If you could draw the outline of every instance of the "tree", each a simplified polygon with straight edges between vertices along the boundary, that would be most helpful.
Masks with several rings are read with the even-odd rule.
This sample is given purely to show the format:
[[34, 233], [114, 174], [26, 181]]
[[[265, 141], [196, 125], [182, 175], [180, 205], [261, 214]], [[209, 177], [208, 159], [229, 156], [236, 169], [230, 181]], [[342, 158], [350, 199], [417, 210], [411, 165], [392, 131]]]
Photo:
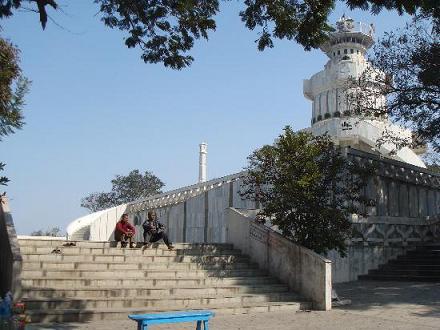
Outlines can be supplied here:
[[22, 112], [22, 109], [24, 105], [24, 96], [28, 90], [29, 81], [22, 75], [20, 65], [19, 50], [9, 42], [7, 40], [0, 38], [0, 123], [0, 142], [3, 137], [13, 133], [16, 129], [20, 129], [24, 124]]
[[[4, 176], [0, 176], [0, 185], [7, 185], [7, 184], [10, 180], [6, 177]], [[3, 171], [5, 166], [5, 164], [4, 163], [0, 163], [0, 171]]]
[[428, 146], [428, 149], [423, 158], [427, 167], [427, 169], [434, 173], [440, 174], [440, 153], [433, 151], [431, 146]]
[[[150, 63], [162, 62], [166, 66], [175, 69], [181, 69], [190, 65], [194, 59], [188, 53], [192, 48], [196, 39], [208, 39], [208, 33], [216, 29], [215, 16], [220, 12], [220, 0], [92, 0], [99, 5], [103, 23], [110, 28], [116, 28], [129, 33], [124, 42], [129, 48], [140, 47], [143, 52], [141, 56], [144, 61]], [[268, 47], [273, 47], [273, 38], [295, 40], [307, 50], [318, 47], [326, 38], [327, 33], [333, 29], [327, 22], [328, 16], [336, 6], [336, 0], [243, 0], [244, 8], [239, 14], [246, 27], [252, 30], [259, 27], [260, 31], [257, 41], [258, 49], [263, 50]], [[371, 10], [375, 14], [384, 9], [397, 10], [400, 14], [407, 13], [411, 15], [421, 12], [436, 19], [440, 18], [440, 10], [434, 0], [403, 1], [365, 0], [344, 0], [351, 9]], [[46, 9], [50, 8], [57, 10], [58, 6], [56, 0], [0, 0], [0, 18], [12, 16], [15, 9], [27, 9], [39, 13], [41, 24], [44, 29], [49, 16]], [[36, 8], [26, 8], [27, 3], [36, 3]]]
[[[20, 66], [19, 50], [7, 40], [0, 38], [0, 142], [6, 136], [14, 133], [16, 130], [21, 128], [24, 124], [23, 116], [22, 112], [24, 104], [24, 97], [27, 92], [30, 83], [22, 74]], [[0, 185], [6, 185], [9, 179], [3, 176], [0, 179]], [[0, 171], [4, 170], [5, 164], [0, 162]]]
[[243, 180], [241, 193], [243, 197], [261, 202], [262, 208], [260, 215], [270, 218], [273, 224], [278, 226], [284, 235], [296, 243], [311, 249], [318, 253], [325, 253], [333, 248], [344, 256], [346, 249], [345, 243], [351, 234], [351, 224], [347, 216], [353, 213], [360, 213], [360, 205], [371, 205], [372, 201], [363, 196], [361, 192], [373, 170], [370, 166], [364, 166], [349, 160], [341, 154], [327, 135], [315, 137], [308, 132], [293, 132], [290, 127], [286, 127], [273, 146], [267, 145], [255, 151], [248, 158], [247, 174]]
[[[416, 138], [416, 143], [430, 143], [435, 151], [440, 152], [440, 36], [439, 38], [440, 24], [434, 20], [417, 15], [404, 29], [387, 33], [376, 45], [370, 60], [372, 64], [358, 79], [351, 79], [347, 85], [349, 103], [351, 103], [353, 112], [362, 117], [386, 117], [413, 130]], [[385, 134], [379, 142], [382, 143], [390, 141], [399, 146], [407, 146], [409, 142], [394, 134]], [[385, 103], [375, 102], [381, 97], [386, 99]]]
[[161, 189], [165, 184], [151, 172], [147, 171], [143, 174], [137, 169], [132, 171], [126, 176], [116, 175], [115, 179], [111, 180], [112, 188], [111, 192], [93, 193], [81, 200], [81, 206], [88, 209], [93, 212], [101, 210], [122, 204], [132, 202], [138, 199], [161, 193]]
[[60, 237], [64, 235], [61, 233], [61, 229], [58, 227], [54, 227], [52, 229], [44, 230], [40, 229], [40, 230], [34, 231], [29, 235], [33, 236], [45, 236]]

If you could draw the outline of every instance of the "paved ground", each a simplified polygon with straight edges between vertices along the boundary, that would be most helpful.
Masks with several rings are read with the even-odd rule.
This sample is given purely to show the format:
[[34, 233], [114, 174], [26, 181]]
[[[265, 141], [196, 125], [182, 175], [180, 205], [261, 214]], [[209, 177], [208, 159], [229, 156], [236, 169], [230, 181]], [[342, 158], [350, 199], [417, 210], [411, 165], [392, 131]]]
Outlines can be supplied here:
[[[216, 316], [210, 323], [210, 330], [240, 330], [295, 329], [321, 329], [330, 330], [353, 329], [359, 330], [376, 329], [391, 329], [416, 330], [440, 329], [440, 283], [381, 282], [367, 281], [359, 281], [335, 285], [339, 297], [352, 300], [352, 304], [348, 306], [338, 307], [329, 312], [302, 312], [292, 313], [280, 312], [249, 315], [232, 315]], [[38, 325], [29, 326], [29, 329], [91, 330], [126, 329], [136, 330], [134, 321], [105, 321], [82, 324], [63, 324], [46, 326]], [[195, 326], [191, 324], [176, 324], [151, 327], [151, 330], [175, 330], [189, 329], [194, 330]]]

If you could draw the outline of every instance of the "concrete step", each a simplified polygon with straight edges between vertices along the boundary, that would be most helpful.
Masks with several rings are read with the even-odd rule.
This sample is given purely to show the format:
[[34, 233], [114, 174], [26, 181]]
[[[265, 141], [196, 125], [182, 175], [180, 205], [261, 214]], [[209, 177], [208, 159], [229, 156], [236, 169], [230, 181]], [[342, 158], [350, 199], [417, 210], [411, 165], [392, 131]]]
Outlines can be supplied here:
[[191, 256], [182, 255], [174, 256], [136, 256], [114, 255], [80, 255], [46, 254], [24, 254], [23, 259], [25, 262], [30, 261], [60, 261], [83, 262], [157, 262], [192, 262], [208, 264], [220, 262], [226, 263], [239, 262], [249, 262], [249, 258], [241, 255], [213, 255]]
[[92, 309], [115, 308], [128, 308], [132, 307], [141, 308], [153, 308], [186, 309], [204, 305], [209, 307], [213, 305], [220, 306], [236, 305], [240, 304], [245, 305], [251, 303], [279, 301], [299, 301], [301, 297], [289, 292], [257, 294], [245, 294], [229, 296], [199, 297], [174, 297], [154, 298], [136, 297], [127, 299], [115, 298], [109, 298], [59, 299], [23, 299], [28, 310], [75, 309]]
[[416, 257], [419, 258], [419, 257], [426, 258], [439, 258], [440, 256], [440, 250], [432, 250], [422, 251], [419, 250], [415, 251], [410, 251], [405, 255], [410, 258]]
[[[126, 319], [128, 314], [139, 314], [156, 312], [169, 311], [169, 309], [157, 308], [125, 308], [121, 309], [76, 309], [42, 310], [30, 311], [28, 312], [33, 322], [81, 322], [101, 320], [111, 320]], [[310, 308], [310, 304], [302, 302], [264, 302], [262, 303], [250, 303], [245, 305], [239, 304], [235, 305], [221, 306], [212, 305], [208, 306], [195, 306], [191, 308], [196, 310], [207, 309], [213, 310], [218, 314], [236, 314], [255, 313], [279, 311], [292, 312]]]
[[259, 269], [229, 270], [218, 269], [216, 270], [148, 270], [127, 270], [126, 268], [124, 272], [110, 272], [107, 270], [98, 271], [94, 270], [22, 270], [21, 275], [21, 279], [35, 279], [68, 278], [81, 278], [92, 279], [103, 278], [120, 279], [136, 277], [137, 278], [188, 278], [201, 277], [201, 278], [214, 276], [219, 277], [243, 277], [264, 276], [268, 273]]
[[173, 296], [184, 297], [206, 297], [232, 295], [249, 293], [256, 294], [280, 292], [288, 292], [288, 287], [283, 284], [260, 284], [258, 285], [236, 285], [208, 287], [196, 286], [191, 286], [179, 288], [161, 288], [157, 287], [149, 288], [145, 288], [136, 286], [128, 287], [106, 287], [66, 288], [47, 288], [23, 287], [23, 298], [78, 298], [117, 297], [124, 299], [135, 297], [160, 298]]
[[227, 264], [219, 263], [217, 264], [203, 265], [195, 263], [183, 262], [159, 262], [157, 261], [152, 263], [138, 262], [132, 262], [128, 261], [124, 262], [74, 262], [59, 260], [55, 261], [28, 261], [23, 264], [23, 270], [92, 270], [96, 271], [111, 270], [191, 270], [214, 270], [223, 269], [227, 270], [240, 269], [257, 269], [258, 265], [254, 263], [241, 263], [239, 262]]
[[428, 265], [440, 265], [440, 258], [432, 258], [412, 257], [408, 257], [404, 256], [406, 257], [399, 257], [398, 259], [392, 260], [391, 259], [390, 264], [398, 264], [396, 263], [403, 264], [409, 264]]
[[165, 256], [188, 255], [198, 256], [199, 255], [237, 255], [241, 253], [239, 250], [229, 249], [222, 249], [206, 251], [202, 251], [197, 249], [176, 249], [172, 250], [156, 248], [143, 249], [137, 248], [129, 249], [131, 248], [100, 248], [78, 247], [51, 247], [29, 246], [20, 247], [21, 254], [45, 254], [47, 255], [52, 254], [55, 249], [58, 249], [62, 255], [80, 255], [84, 254], [89, 255], [114, 255], [137, 256]]
[[411, 254], [407, 253], [407, 254], [400, 256], [399, 256], [394, 260], [406, 259], [410, 260], [425, 259], [438, 259], [439, 257], [438, 255], [432, 254], [431, 253], [431, 252], [422, 253], [418, 252], [414, 252]]
[[[66, 248], [71, 247], [99, 248], [107, 248], [116, 247], [116, 242], [111, 242], [105, 241], [107, 242], [91, 241], [77, 241], [55, 240], [33, 239], [20, 239], [19, 237], [18, 241], [21, 248], [26, 247], [48, 247], [52, 248], [65, 246]], [[73, 242], [74, 246], [67, 246], [72, 244]]]
[[381, 275], [412, 276], [430, 276], [428, 277], [436, 276], [440, 278], [440, 270], [432, 270], [428, 269], [424, 270], [408, 269], [396, 269], [386, 270], [380, 269], [382, 270], [370, 270], [368, 275]]
[[427, 276], [405, 275], [390, 275], [378, 274], [376, 275], [362, 275], [358, 276], [359, 280], [369, 280], [390, 281], [400, 281], [421, 282], [440, 282], [440, 276]]
[[[75, 246], [63, 246], [64, 241], [36, 240], [21, 240], [20, 244], [23, 257], [23, 269], [21, 274], [23, 298], [33, 322], [71, 322], [110, 319], [126, 319], [128, 314], [188, 309], [213, 309], [220, 313], [234, 313], [265, 312], [277, 310], [295, 311], [301, 308], [311, 308], [310, 304], [290, 292], [288, 286], [280, 283], [276, 278], [269, 276], [246, 256], [229, 244], [175, 244], [176, 250], [170, 251], [162, 244], [155, 244], [146, 250], [114, 247], [114, 242], [98, 242], [78, 241]], [[51, 253], [56, 247], [61, 253]]]
[[166, 255], [173, 256], [177, 255], [177, 250], [160, 249], [160, 248], [151, 249], [147, 249], [133, 248], [134, 249], [126, 248], [111, 248], [109, 247], [103, 248], [75, 247], [67, 247], [59, 246], [51, 247], [43, 246], [45, 247], [35, 246], [21, 246], [20, 250], [22, 254], [51, 254], [54, 249], [59, 249], [62, 254], [77, 255], [81, 254], [102, 255], [138, 255], [136, 256], [147, 255], [153, 256], [158, 255]]
[[437, 243], [426, 243], [422, 245], [417, 247], [417, 250], [432, 250], [432, 249], [436, 250], [440, 250], [440, 245]]
[[75, 288], [96, 287], [123, 287], [127, 286], [148, 287], [148, 288], [155, 287], [162, 288], [194, 286], [216, 286], [239, 285], [246, 285], [267, 284], [278, 283], [275, 278], [266, 276], [258, 277], [249, 277], [201, 278], [185, 278], [167, 279], [163, 278], [157, 279], [153, 279], [133, 277], [131, 278], [127, 276], [127, 277], [120, 279], [111, 278], [99, 279], [94, 278], [90, 279], [78, 278], [52, 278], [30, 279], [22, 279], [22, 285], [29, 287], [62, 288], [67, 287]]
[[[67, 241], [63, 239], [57, 240], [31, 239], [18, 239], [20, 247], [27, 246], [54, 247], [61, 246], [66, 243], [75, 243], [76, 247], [99, 248], [105, 248], [116, 247], [116, 242], [112, 242], [104, 241], [106, 242], [90, 241]], [[178, 249], [196, 249], [204, 251], [208, 251], [210, 250], [215, 251], [221, 249], [232, 249], [234, 245], [227, 243], [175, 243], [174, 246]], [[162, 243], [154, 243], [151, 248], [161, 248], [166, 249], [166, 246]], [[139, 244], [139, 248], [140, 246], [143, 244]]]
[[386, 264], [379, 267], [380, 270], [422, 270], [420, 271], [427, 270], [433, 270], [440, 271], [440, 265], [435, 265], [427, 264], [423, 265], [413, 264], [402, 264], [396, 263], [394, 264]]
[[136, 256], [114, 255], [74, 255], [52, 254], [26, 254], [22, 256], [25, 262], [30, 261], [60, 261], [83, 262], [134, 262], [138, 263], [143, 262], [147, 263], [150, 262], [193, 262], [197, 263], [210, 264], [219, 262], [223, 263], [244, 262], [249, 262], [249, 258], [241, 255], [216, 255], [212, 256], [208, 255], [198, 256], [185, 256], [181, 255], [177, 256]]
[[430, 245], [432, 246], [418, 246], [416, 249], [408, 251], [405, 255], [400, 256], [393, 260], [390, 260], [387, 264], [381, 265], [377, 269], [369, 271], [367, 275], [360, 276], [357, 278], [364, 280], [376, 280], [385, 281], [389, 280], [396, 281], [438, 282], [440, 282], [440, 246]]

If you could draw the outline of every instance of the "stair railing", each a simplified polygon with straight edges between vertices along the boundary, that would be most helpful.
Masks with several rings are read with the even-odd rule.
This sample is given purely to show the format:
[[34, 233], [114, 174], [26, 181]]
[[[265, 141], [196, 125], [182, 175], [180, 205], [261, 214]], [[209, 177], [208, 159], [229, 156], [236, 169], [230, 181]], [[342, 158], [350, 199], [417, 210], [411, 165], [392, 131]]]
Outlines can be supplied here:
[[253, 262], [257, 262], [261, 269], [267, 269], [272, 276], [279, 278], [282, 282], [287, 284], [292, 290], [299, 293], [304, 297], [312, 302], [313, 308], [319, 310], [331, 310], [331, 301], [332, 279], [331, 261], [316, 253], [304, 247], [298, 245], [289, 240], [274, 230], [264, 225], [258, 223], [254, 220], [258, 210], [240, 210], [233, 208], [228, 208], [225, 213], [225, 219], [227, 226], [227, 243], [231, 243], [237, 248], [250, 257]]
[[122, 213], [131, 213], [163, 207], [182, 203], [191, 198], [201, 194], [209, 190], [229, 183], [239, 179], [244, 175], [244, 171], [234, 174], [177, 189], [137, 200], [132, 202], [89, 214], [73, 221], [69, 224], [66, 230], [68, 239], [73, 240], [84, 240], [107, 241], [112, 239], [115, 226]]

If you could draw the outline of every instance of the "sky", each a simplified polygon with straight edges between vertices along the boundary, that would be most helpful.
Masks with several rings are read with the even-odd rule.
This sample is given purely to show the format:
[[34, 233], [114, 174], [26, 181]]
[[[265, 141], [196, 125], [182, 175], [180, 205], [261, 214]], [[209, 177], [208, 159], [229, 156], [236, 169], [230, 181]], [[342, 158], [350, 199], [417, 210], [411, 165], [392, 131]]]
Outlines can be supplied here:
[[[247, 30], [238, 15], [242, 1], [223, 2], [217, 20], [217, 31], [210, 33], [209, 41], [199, 40], [191, 53], [195, 59], [191, 67], [180, 71], [174, 71], [159, 64], [145, 64], [140, 58], [140, 50], [125, 48], [123, 32], [107, 28], [100, 20], [97, 7], [92, 0], [60, 1], [62, 11], [49, 13], [56, 23], [49, 21], [45, 31], [41, 29], [36, 13], [19, 11], [11, 18], [0, 22], [3, 29], [0, 35], [9, 39], [21, 49], [21, 65], [24, 73], [32, 82], [24, 111], [26, 126], [0, 142], [0, 160], [8, 165], [3, 173], [12, 181], [0, 189], [7, 192], [17, 232], [21, 234], [57, 226], [64, 230], [71, 221], [89, 212], [79, 206], [82, 198], [93, 192], [110, 191], [113, 176], [127, 174], [133, 169], [153, 171], [166, 185], [164, 191], [196, 183], [198, 176], [198, 144], [208, 142], [208, 180], [241, 171], [246, 165], [246, 157], [254, 150], [273, 141], [287, 124], [298, 130], [309, 126], [311, 117], [311, 103], [302, 96], [302, 81], [323, 68], [327, 57], [319, 50], [306, 51], [293, 41], [276, 41], [274, 48], [260, 53], [256, 48], [257, 31]], [[332, 24], [344, 13], [357, 21], [376, 24], [376, 35], [404, 26], [406, 19], [393, 12], [384, 12], [377, 16], [361, 11], [350, 11], [340, 2], [330, 17]]]

